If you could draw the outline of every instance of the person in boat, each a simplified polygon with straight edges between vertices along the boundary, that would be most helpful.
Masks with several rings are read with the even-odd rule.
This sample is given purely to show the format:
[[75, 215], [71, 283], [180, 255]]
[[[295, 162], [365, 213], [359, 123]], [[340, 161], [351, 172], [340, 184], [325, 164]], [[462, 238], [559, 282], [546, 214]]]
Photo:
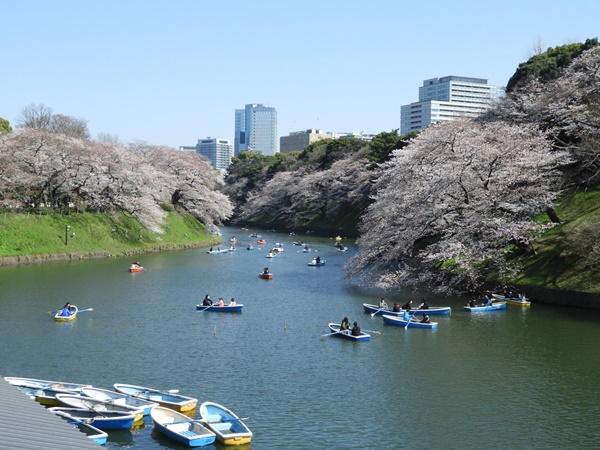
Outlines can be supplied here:
[[381, 298], [379, 305], [379, 308], [382, 309], [388, 309], [388, 306], [384, 299], [385, 298]]
[[422, 317], [421, 323], [430, 323], [430, 318], [428, 314], [426, 313], [424, 313], [423, 318]]
[[392, 312], [400, 312], [401, 309], [399, 303], [395, 302], [392, 309]]
[[405, 311], [410, 311], [412, 308], [412, 300], [408, 300], [402, 307], [402, 309], [407, 310]]
[[213, 247], [210, 247], [209, 252], [212, 252], [213, 251]]
[[269, 268], [267, 267], [266, 266], [263, 270], [263, 274], [269, 274]]
[[340, 331], [346, 331], [350, 329], [349, 319], [346, 317], [344, 317], [341, 323], [340, 327]]
[[225, 306], [224, 301], [225, 300], [221, 297], [220, 299], [219, 297], [218, 306]]
[[492, 302], [491, 298], [486, 294], [484, 298], [484, 300], [482, 306], [492, 306], [493, 303]]
[[321, 260], [320, 256], [317, 256], [315, 260], [315, 261], [318, 265], [321, 261]]
[[418, 308], [419, 309], [429, 309], [429, 306], [426, 300], [423, 298], [421, 303]]
[[469, 302], [469, 306], [473, 308], [474, 307], [476, 307], [476, 303], [474, 299], [471, 299]]
[[71, 306], [70, 302], [67, 302], [61, 311], [61, 312], [60, 316], [67, 317], [71, 316], [73, 314], [70, 308], [71, 308]]
[[355, 336], [359, 336], [362, 334], [357, 322], [354, 322], [351, 332], [352, 335]]
[[210, 306], [214, 304], [210, 298], [209, 294], [206, 294], [206, 295], [203, 301], [203, 306]]
[[228, 306], [235, 306], [236, 304], [236, 302], [235, 298], [231, 298], [230, 305]]
[[408, 312], [411, 310], [405, 310], [403, 314], [403, 319], [407, 321], [410, 321], [412, 317], [410, 313]]

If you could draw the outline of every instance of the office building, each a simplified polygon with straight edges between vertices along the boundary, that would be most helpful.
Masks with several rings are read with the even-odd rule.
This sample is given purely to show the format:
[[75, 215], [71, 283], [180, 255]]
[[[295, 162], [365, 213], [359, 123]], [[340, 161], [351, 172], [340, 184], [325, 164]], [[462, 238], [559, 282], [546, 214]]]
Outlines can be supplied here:
[[323, 133], [323, 131], [318, 129], [310, 129], [294, 132], [290, 132], [288, 136], [282, 136], [280, 139], [280, 153], [288, 153], [294, 151], [303, 151], [306, 147], [314, 142], [324, 139], [332, 139], [331, 133]]
[[231, 160], [233, 156], [233, 146], [230, 140], [209, 137], [205, 139], [199, 139], [196, 146], [184, 146], [180, 147], [180, 150], [189, 151], [196, 151], [209, 159], [212, 166], [218, 169], [224, 170], [231, 164]]
[[235, 118], [234, 156], [243, 151], [249, 151], [266, 155], [273, 155], [278, 152], [278, 143], [277, 112], [275, 108], [267, 107], [262, 104], [247, 104], [244, 109], [235, 109]]
[[479, 116], [491, 107], [494, 102], [498, 101], [503, 91], [502, 86], [488, 85], [486, 79], [455, 76], [446, 76], [446, 77], [424, 80], [423, 86], [419, 87], [419, 101], [406, 105], [401, 106], [400, 131], [402, 136], [409, 132], [423, 129], [430, 124], [446, 120], [454, 120], [458, 118], [473, 118]]

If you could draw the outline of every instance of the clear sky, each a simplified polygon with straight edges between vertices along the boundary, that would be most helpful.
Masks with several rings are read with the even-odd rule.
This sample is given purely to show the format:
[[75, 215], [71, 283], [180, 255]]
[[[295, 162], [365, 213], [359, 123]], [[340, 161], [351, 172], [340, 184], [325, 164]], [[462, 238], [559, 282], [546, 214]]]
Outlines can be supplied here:
[[377, 134], [400, 127], [400, 105], [418, 101], [418, 88], [425, 79], [453, 75], [487, 78], [490, 84], [505, 85], [520, 63], [526, 60], [540, 38], [546, 48], [600, 36], [600, 2], [596, 0], [547, 1], [531, 0], [476, 1], [328, 0], [315, 1], [261, 0], [243, 1], [225, 0], [21, 0], [3, 2], [0, 11], [0, 115], [14, 125], [23, 107], [41, 103], [59, 113], [87, 120], [91, 134], [111, 133], [125, 143], [136, 140], [172, 146], [194, 145], [199, 138], [212, 137], [234, 139], [234, 111], [249, 103], [261, 103], [278, 109], [279, 136], [309, 128]]

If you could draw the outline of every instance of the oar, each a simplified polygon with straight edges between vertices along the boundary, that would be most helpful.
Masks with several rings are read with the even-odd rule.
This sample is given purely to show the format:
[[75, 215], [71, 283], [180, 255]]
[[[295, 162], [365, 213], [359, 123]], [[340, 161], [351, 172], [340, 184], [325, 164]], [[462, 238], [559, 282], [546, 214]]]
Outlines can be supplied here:
[[337, 331], [330, 333], [321, 335], [321, 337], [331, 336], [332, 335], [341, 333], [341, 331]]
[[406, 324], [405, 326], [405, 330], [407, 330], [408, 326], [412, 319], [415, 315], [416, 313], [420, 308], [419, 306], [411, 315], [409, 311], [407, 311], [409, 314], [409, 319]]
[[205, 308], [198, 311], [202, 312], [208, 309], [213, 306], [215, 306], [214, 303], [213, 305], [209, 305], [205, 307], [203, 307]]
[[89, 309], [79, 310], [78, 309], [78, 313], [85, 312], [89, 312], [95, 310], [92, 308], [87, 308]]
[[381, 332], [372, 330], [365, 330], [363, 329], [360, 331], [368, 333], [381, 334]]
[[384, 309], [387, 309], [387, 305], [384, 306], [380, 308], [380, 309], [373, 313], [371, 313], [371, 317], [374, 317], [376, 314]]

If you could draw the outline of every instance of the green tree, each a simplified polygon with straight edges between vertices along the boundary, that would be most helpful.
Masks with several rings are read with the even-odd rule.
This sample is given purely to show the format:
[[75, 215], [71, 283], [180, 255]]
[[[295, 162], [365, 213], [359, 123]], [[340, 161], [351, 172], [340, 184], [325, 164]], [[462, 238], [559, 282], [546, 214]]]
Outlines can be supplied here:
[[0, 133], [4, 132], [8, 132], [7, 133], [12, 131], [12, 127], [10, 125], [9, 121], [1, 117], [0, 118]]
[[557, 78], [561, 69], [568, 66], [572, 60], [579, 56], [586, 50], [596, 47], [600, 44], [597, 38], [588, 39], [583, 43], [577, 43], [549, 48], [546, 52], [534, 55], [526, 62], [520, 64], [516, 71], [507, 83], [506, 91], [510, 92], [528, 80], [535, 78], [539, 78], [543, 81], [547, 82]]

